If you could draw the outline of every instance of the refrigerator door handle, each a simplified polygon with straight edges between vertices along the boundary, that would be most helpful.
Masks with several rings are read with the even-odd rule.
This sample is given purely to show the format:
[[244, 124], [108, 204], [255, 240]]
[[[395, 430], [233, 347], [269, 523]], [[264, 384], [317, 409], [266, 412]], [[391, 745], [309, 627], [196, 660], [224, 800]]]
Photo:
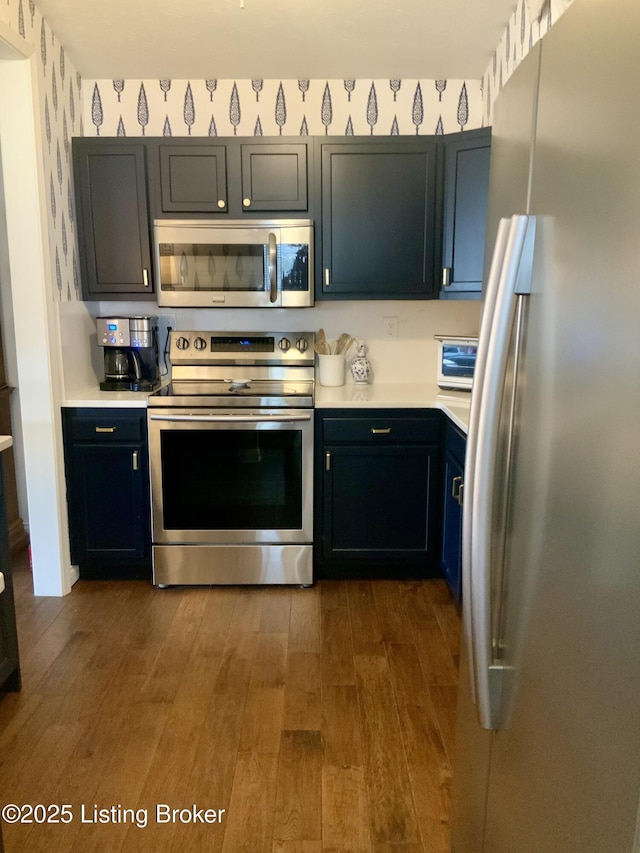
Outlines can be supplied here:
[[[469, 596], [472, 642], [472, 658], [480, 726], [486, 729], [498, 729], [500, 720], [503, 666], [495, 659], [492, 627], [497, 616], [491, 612], [492, 588], [492, 533], [496, 520], [492, 518], [498, 456], [510, 450], [499, 446], [502, 401], [507, 370], [509, 349], [513, 333], [518, 297], [529, 292], [535, 233], [535, 217], [518, 215], [511, 218], [505, 255], [497, 285], [490, 333], [486, 341], [485, 372], [476, 415], [474, 442], [474, 457], [470, 525]], [[499, 576], [502, 566], [493, 568]], [[521, 309], [517, 317], [522, 317], [524, 313]], [[497, 536], [505, 536], [502, 530]]]
[[466, 642], [469, 649], [471, 692], [472, 701], [477, 704], [473, 661], [473, 636], [471, 606], [471, 552], [473, 501], [473, 488], [476, 452], [476, 439], [486, 368], [487, 345], [491, 335], [491, 328], [494, 316], [496, 295], [504, 263], [511, 220], [506, 218], [500, 220], [499, 224], [486, 286], [474, 375], [474, 383], [471, 397], [465, 461], [465, 500], [463, 509], [462, 562], [462, 592], [464, 633]]

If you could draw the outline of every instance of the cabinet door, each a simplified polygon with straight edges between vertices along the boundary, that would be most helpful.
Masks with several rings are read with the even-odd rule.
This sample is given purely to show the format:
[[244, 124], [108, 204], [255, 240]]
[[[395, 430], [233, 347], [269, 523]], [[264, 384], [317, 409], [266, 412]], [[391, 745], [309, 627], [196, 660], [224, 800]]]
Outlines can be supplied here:
[[136, 443], [81, 443], [73, 447], [72, 488], [73, 560], [79, 564], [82, 576], [83, 562], [100, 561], [107, 569], [111, 560], [143, 560], [148, 550], [149, 513], [143, 466], [143, 445]]
[[323, 554], [325, 558], [399, 559], [426, 555], [430, 545], [431, 529], [431, 477], [437, 454], [436, 448], [412, 445], [377, 447], [355, 446], [325, 446], [325, 477], [323, 503]]
[[15, 610], [13, 592], [12, 574], [10, 560], [4, 493], [0, 464], [0, 571], [3, 575], [4, 589], [0, 594], [0, 690], [19, 690], [20, 682]]
[[462, 509], [460, 501], [460, 488], [462, 484], [464, 472], [462, 464], [450, 452], [446, 452], [444, 469], [443, 518], [441, 554], [441, 566], [443, 573], [456, 600], [460, 603], [461, 597], [461, 550], [462, 528]]
[[307, 190], [307, 143], [288, 144], [284, 143], [261, 143], [243, 144], [241, 146], [241, 156], [242, 206], [245, 211], [304, 211], [308, 209]]
[[73, 156], [78, 216], [79, 244], [83, 275], [83, 290], [85, 299], [130, 299], [153, 298], [151, 266], [150, 229], [147, 196], [145, 148], [143, 144], [120, 144], [116, 141], [92, 140], [74, 140]]
[[477, 131], [469, 131], [445, 142], [445, 176], [444, 199], [442, 296], [446, 298], [453, 294], [465, 294], [470, 298], [474, 296], [479, 298], [482, 288], [483, 267], [489, 180], [490, 152], [490, 128]]
[[428, 298], [434, 295], [435, 205], [436, 147], [428, 141], [359, 141], [323, 145], [321, 153], [322, 239], [321, 297], [408, 299]]
[[163, 213], [182, 212], [207, 212], [224, 213], [228, 211], [226, 149], [225, 145], [194, 145], [184, 142], [169, 145], [161, 143], [159, 148], [161, 183], [161, 209]]

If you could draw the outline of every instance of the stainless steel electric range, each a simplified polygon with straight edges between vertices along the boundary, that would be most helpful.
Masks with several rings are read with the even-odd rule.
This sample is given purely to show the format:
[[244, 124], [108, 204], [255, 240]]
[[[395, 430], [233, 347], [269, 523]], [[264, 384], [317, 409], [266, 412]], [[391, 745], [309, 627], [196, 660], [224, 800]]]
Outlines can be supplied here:
[[153, 579], [157, 586], [184, 584], [289, 584], [308, 585], [312, 583], [313, 475], [314, 333], [243, 333], [180, 331], [171, 333], [169, 354], [172, 365], [172, 382], [150, 396], [148, 414], [152, 506]]

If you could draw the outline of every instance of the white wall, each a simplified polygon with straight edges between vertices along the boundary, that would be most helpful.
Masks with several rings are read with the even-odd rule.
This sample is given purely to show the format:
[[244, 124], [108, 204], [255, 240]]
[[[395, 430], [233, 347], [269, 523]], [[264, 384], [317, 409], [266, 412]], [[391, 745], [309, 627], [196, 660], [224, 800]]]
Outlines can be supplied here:
[[[34, 588], [38, 595], [59, 595], [69, 591], [73, 577], [70, 566], [59, 402], [62, 394], [62, 371], [57, 314], [51, 297], [51, 269], [49, 261], [48, 232], [44, 203], [44, 179], [38, 104], [37, 70], [34, 58], [18, 58], [29, 54], [29, 45], [19, 44], [15, 59], [0, 63], [0, 139], [6, 220], [7, 282], [3, 273], [3, 287], [9, 286], [13, 335], [8, 339], [15, 344], [16, 398], [19, 403], [21, 443], [24, 448], [24, 469], [33, 564]], [[0, 21], [0, 36], [15, 42]]]

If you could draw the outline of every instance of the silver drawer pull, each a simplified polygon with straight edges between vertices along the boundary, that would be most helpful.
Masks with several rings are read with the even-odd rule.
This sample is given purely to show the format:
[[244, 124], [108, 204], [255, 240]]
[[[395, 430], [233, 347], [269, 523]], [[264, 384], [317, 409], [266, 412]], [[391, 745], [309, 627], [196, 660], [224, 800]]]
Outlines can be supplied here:
[[139, 470], [139, 455], [138, 451], [133, 451], [132, 456], [132, 468], [135, 472]]
[[371, 433], [375, 435], [378, 434], [390, 434], [391, 432], [391, 428], [371, 428]]
[[116, 429], [116, 427], [115, 426], [107, 427], [102, 427], [96, 426], [95, 428], [95, 432], [98, 433], [115, 433]]

